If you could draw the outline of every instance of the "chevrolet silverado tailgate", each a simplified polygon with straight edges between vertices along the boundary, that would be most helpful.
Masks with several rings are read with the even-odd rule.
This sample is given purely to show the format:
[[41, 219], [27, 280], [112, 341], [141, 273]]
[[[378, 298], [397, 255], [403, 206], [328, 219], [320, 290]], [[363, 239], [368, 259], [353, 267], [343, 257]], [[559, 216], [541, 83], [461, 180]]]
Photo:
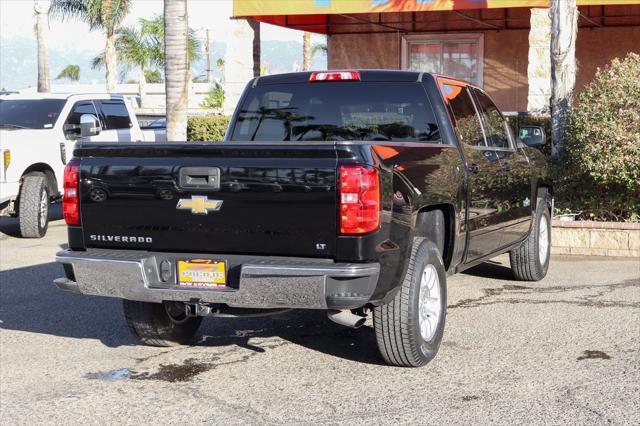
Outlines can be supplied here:
[[80, 204], [85, 246], [90, 247], [186, 252], [330, 257], [334, 254], [336, 238], [336, 153], [334, 144], [325, 142], [298, 144], [286, 142], [264, 144], [253, 142], [249, 144], [224, 143], [152, 144], [85, 144], [74, 152], [80, 160]]

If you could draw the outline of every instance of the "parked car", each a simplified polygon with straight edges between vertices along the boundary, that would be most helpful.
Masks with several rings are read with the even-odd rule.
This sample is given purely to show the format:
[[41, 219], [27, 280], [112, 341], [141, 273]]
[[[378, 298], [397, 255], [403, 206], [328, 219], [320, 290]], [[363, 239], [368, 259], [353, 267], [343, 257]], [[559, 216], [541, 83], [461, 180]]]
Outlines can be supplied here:
[[60, 197], [63, 184], [62, 178], [65, 165], [71, 156], [74, 143], [79, 140], [122, 142], [166, 141], [166, 129], [141, 130], [135, 116], [122, 96], [106, 94], [38, 94], [33, 95], [15, 94], [0, 97], [0, 150], [3, 156], [3, 163], [0, 169], [0, 208], [8, 207], [11, 214], [18, 216], [22, 237], [41, 237], [45, 235], [48, 227], [48, 210], [50, 202]]
[[[343, 71], [284, 74], [256, 78], [248, 84], [222, 143], [142, 144], [79, 143], [65, 172], [64, 212], [69, 228], [69, 249], [59, 252], [56, 260], [64, 265], [66, 276], [55, 281], [58, 287], [79, 293], [123, 298], [126, 320], [136, 336], [147, 344], [160, 346], [189, 343], [204, 317], [273, 313], [285, 308], [324, 309], [332, 320], [351, 327], [360, 327], [371, 310], [379, 350], [387, 363], [400, 366], [423, 366], [436, 355], [443, 336], [447, 303], [447, 277], [508, 251], [515, 279], [536, 281], [545, 277], [549, 263], [551, 186], [542, 154], [518, 142], [494, 102], [483, 90], [464, 82], [426, 73], [402, 71]], [[94, 202], [86, 197], [96, 180], [113, 187], [132, 182], [141, 193]], [[156, 197], [157, 182], [172, 183], [179, 192], [175, 198]]]

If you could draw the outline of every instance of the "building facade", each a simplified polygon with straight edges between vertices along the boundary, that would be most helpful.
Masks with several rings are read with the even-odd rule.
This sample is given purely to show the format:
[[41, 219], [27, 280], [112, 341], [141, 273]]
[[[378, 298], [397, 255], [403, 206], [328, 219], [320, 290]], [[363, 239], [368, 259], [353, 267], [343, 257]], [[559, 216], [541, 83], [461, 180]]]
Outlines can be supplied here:
[[[503, 110], [517, 112], [546, 110], [550, 93], [550, 27], [549, 0], [295, 0], [284, 2], [261, 2], [250, 0], [236, 0], [234, 14], [239, 17], [250, 17], [261, 21], [296, 29], [325, 33], [328, 39], [328, 67], [334, 69], [366, 68], [405, 69], [440, 73], [473, 82], [486, 89]], [[597, 68], [604, 66], [616, 57], [624, 57], [629, 52], [640, 52], [640, 0], [577, 0], [579, 6], [578, 35], [576, 42], [576, 57], [578, 65], [575, 88], [578, 92], [592, 79]]]

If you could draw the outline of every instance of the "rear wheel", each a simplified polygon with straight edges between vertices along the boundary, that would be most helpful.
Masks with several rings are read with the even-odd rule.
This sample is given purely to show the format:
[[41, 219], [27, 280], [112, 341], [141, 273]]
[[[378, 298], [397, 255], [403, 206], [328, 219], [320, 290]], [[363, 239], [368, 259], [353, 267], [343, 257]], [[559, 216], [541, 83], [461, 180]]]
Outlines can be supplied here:
[[409, 267], [401, 287], [393, 300], [388, 304], [376, 307], [374, 311], [374, 327], [380, 352], [385, 361], [391, 365], [407, 367], [417, 367], [425, 365], [434, 358], [437, 353], [443, 336], [446, 316], [446, 275], [441, 255], [435, 244], [425, 238], [415, 238]]
[[123, 308], [126, 321], [132, 333], [146, 345], [162, 347], [184, 345], [192, 343], [195, 335], [202, 321], [202, 317], [193, 317], [187, 316], [184, 303], [178, 302], [172, 302], [154, 303], [123, 300]]
[[545, 197], [547, 193], [543, 193], [538, 197], [536, 212], [530, 234], [524, 242], [517, 248], [510, 252], [510, 261], [512, 270], [515, 278], [522, 281], [538, 281], [542, 279], [546, 276], [550, 259], [551, 235], [551, 222], [549, 209]]
[[49, 195], [46, 184], [44, 175], [38, 173], [24, 176], [19, 196], [19, 203], [18, 214], [21, 236], [24, 238], [41, 238], [46, 234], [48, 227]]

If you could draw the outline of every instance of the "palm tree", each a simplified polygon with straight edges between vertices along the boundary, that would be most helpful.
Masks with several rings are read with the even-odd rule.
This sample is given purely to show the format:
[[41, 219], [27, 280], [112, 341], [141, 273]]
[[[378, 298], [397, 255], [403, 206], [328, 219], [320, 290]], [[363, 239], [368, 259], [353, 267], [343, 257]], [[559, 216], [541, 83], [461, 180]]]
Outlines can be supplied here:
[[49, 69], [47, 44], [48, 16], [50, 5], [50, 1], [34, 0], [34, 11], [36, 15], [36, 23], [35, 27], [37, 42], [38, 76], [38, 80], [37, 84], [38, 88], [38, 92], [50, 92]]
[[105, 74], [107, 85], [107, 91], [116, 91], [117, 57], [115, 43], [116, 32], [130, 8], [131, 0], [52, 0], [50, 14], [63, 20], [70, 18], [74, 18], [86, 22], [92, 31], [97, 29], [105, 31], [106, 39], [104, 59], [105, 63]]
[[165, 59], [165, 79], [167, 130], [167, 141], [186, 141], [189, 74], [188, 35], [188, 23], [187, 0], [164, 0], [164, 37]]
[[57, 80], [65, 78], [70, 80], [71, 81], [79, 81], [80, 77], [80, 67], [77, 65], [69, 65], [63, 69], [58, 75], [55, 80]]
[[[164, 38], [164, 17], [160, 15], [150, 20], [144, 19], [138, 19], [139, 29], [132, 27], [122, 27], [117, 30], [115, 44], [118, 60], [125, 65], [127, 69], [134, 67], [138, 68], [139, 81], [139, 90], [141, 106], [145, 107], [145, 88], [147, 81], [147, 74], [151, 72], [153, 66], [164, 67], [165, 63]], [[200, 43], [194, 30], [189, 29], [188, 51], [189, 61], [196, 61], [200, 56]], [[93, 68], [101, 67], [104, 63], [104, 55], [100, 55], [93, 59]]]
[[260, 22], [250, 19], [246, 22], [248, 22], [253, 31], [253, 72], [255, 78], [261, 75], [261, 39]]
[[308, 71], [311, 69], [312, 57], [313, 56], [311, 42], [311, 33], [305, 31], [303, 34], [303, 70]]
[[321, 52], [323, 55], [327, 55], [328, 49], [326, 44], [324, 43], [317, 43], [312, 46], [311, 51], [311, 58], [315, 57], [315, 55]]

